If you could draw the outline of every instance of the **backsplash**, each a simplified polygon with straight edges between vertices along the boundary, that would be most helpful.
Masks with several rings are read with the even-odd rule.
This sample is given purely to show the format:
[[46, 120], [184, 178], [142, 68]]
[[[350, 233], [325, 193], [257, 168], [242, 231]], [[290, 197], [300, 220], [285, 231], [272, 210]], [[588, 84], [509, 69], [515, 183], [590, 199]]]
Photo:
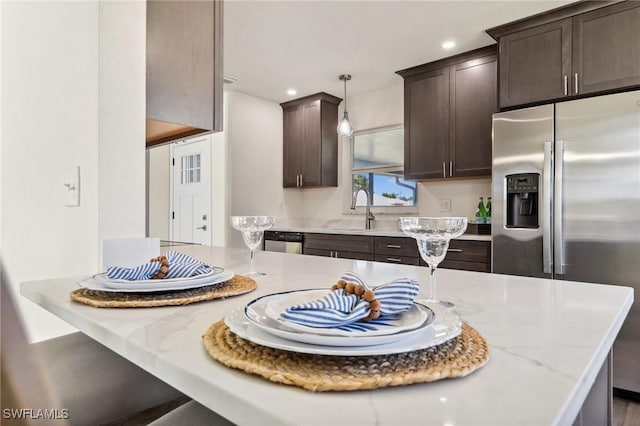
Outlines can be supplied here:
[[[376, 208], [371, 209], [376, 216], [374, 227], [378, 229], [395, 229], [398, 217], [414, 215], [427, 216], [464, 216], [473, 222], [479, 195], [486, 197], [491, 195], [491, 178], [448, 181], [418, 182], [418, 212], [394, 214], [384, 213], [376, 213]], [[326, 188], [295, 190], [302, 198], [299, 212], [289, 211], [288, 218], [281, 216], [279, 221], [297, 221], [294, 226], [299, 226], [339, 228], [348, 229], [352, 226], [357, 227], [362, 226], [363, 220], [363, 214], [352, 214], [346, 205], [344, 190], [341, 186], [337, 188]], [[440, 200], [449, 200], [450, 211], [440, 211]]]

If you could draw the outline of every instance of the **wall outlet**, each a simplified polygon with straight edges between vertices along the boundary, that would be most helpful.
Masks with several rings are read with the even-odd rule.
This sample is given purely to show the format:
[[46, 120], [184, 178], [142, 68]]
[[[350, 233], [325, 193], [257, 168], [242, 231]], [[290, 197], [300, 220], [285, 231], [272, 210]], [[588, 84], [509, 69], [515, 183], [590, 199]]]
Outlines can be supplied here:
[[65, 206], [72, 207], [80, 205], [80, 197], [79, 199], [80, 191], [80, 174], [79, 167], [73, 167], [66, 169], [65, 174], [64, 189], [65, 187]]
[[449, 199], [442, 199], [440, 200], [439, 201], [439, 212], [450, 212], [451, 210], [451, 200]]

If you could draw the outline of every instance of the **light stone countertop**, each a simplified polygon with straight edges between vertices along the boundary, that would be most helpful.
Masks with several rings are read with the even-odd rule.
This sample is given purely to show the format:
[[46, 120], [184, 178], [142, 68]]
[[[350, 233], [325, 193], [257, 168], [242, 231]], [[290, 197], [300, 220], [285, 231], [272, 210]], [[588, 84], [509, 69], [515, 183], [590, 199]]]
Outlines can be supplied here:
[[[401, 231], [392, 229], [374, 229], [368, 230], [361, 228], [333, 228], [315, 227], [293, 226], [275, 226], [269, 230], [275, 231], [286, 232], [317, 233], [331, 234], [354, 235], [377, 236], [400, 237], [409, 237]], [[488, 241], [492, 240], [491, 235], [464, 234], [456, 238], [458, 240], [465, 240]]]
[[[256, 256], [256, 268], [269, 274], [258, 280], [258, 289], [242, 296], [178, 307], [135, 309], [100, 309], [71, 302], [68, 294], [76, 288], [79, 276], [23, 283], [20, 290], [24, 296], [73, 325], [83, 332], [236, 424], [283, 425], [531, 425], [572, 424], [632, 304], [634, 291], [630, 288], [442, 269], [437, 271], [439, 297], [455, 302], [461, 319], [477, 329], [489, 343], [491, 353], [487, 366], [463, 378], [367, 391], [312, 393], [296, 387], [277, 384], [222, 365], [210, 359], [204, 350], [201, 337], [211, 324], [257, 297], [286, 290], [329, 287], [345, 271], [355, 271], [375, 285], [404, 275], [426, 282], [427, 268], [422, 267], [260, 251]], [[194, 246], [176, 248], [195, 257], [240, 273], [248, 270], [249, 250]]]

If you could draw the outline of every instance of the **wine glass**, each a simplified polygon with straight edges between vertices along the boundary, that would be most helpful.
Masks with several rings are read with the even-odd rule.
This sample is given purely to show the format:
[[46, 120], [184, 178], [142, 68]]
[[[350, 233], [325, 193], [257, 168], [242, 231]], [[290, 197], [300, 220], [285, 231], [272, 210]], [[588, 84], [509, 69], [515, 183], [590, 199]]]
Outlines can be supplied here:
[[244, 242], [250, 250], [250, 271], [244, 274], [246, 276], [262, 276], [267, 274], [265, 273], [255, 271], [254, 264], [255, 250], [261, 243], [265, 230], [271, 228], [275, 222], [275, 218], [272, 216], [231, 216], [231, 226], [237, 230], [241, 231]]
[[463, 234], [467, 227], [467, 218], [463, 217], [402, 217], [400, 220], [400, 227], [405, 234], [416, 239], [417, 244], [421, 257], [429, 265], [429, 292], [427, 300], [435, 302], [452, 309], [455, 305], [451, 302], [438, 300], [436, 297], [436, 281], [435, 272], [438, 265], [446, 256], [450, 240]]

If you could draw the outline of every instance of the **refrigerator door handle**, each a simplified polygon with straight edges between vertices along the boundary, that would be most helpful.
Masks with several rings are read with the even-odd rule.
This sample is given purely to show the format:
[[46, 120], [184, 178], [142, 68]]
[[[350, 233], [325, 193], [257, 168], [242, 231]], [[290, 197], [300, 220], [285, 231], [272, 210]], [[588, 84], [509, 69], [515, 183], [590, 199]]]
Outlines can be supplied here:
[[554, 271], [555, 275], [561, 275], [565, 273], [563, 259], [564, 261], [563, 250], [563, 219], [562, 214], [563, 192], [563, 164], [564, 142], [563, 140], [556, 141], [554, 168], [554, 201], [553, 205], [554, 229]]
[[543, 252], [543, 272], [551, 274], [553, 266], [551, 229], [552, 203], [552, 181], [553, 159], [553, 143], [550, 141], [544, 141], [544, 148], [543, 172], [542, 181], [542, 213], [541, 217], [543, 234], [542, 238]]

